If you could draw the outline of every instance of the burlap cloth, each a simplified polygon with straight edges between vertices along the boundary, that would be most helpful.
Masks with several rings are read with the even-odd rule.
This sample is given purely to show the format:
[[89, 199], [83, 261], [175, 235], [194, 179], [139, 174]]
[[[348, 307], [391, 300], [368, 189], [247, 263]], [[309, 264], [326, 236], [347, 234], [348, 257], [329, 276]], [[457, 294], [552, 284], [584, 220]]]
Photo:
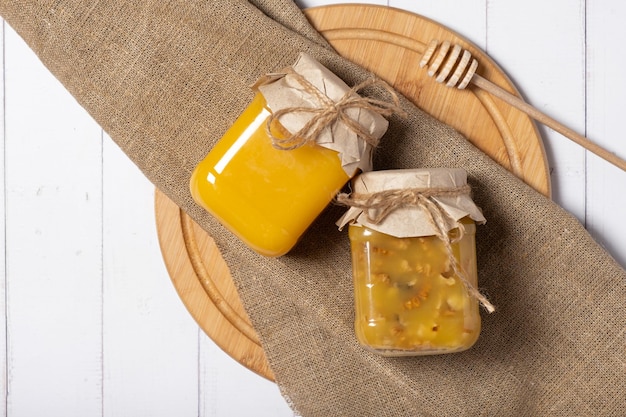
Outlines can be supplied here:
[[152, 181], [213, 235], [229, 266], [243, 302], [260, 337], [282, 393], [297, 412], [305, 416], [573, 416], [626, 415], [626, 273], [569, 214], [513, 177], [457, 134], [404, 101], [408, 119], [394, 118], [375, 159], [375, 168], [458, 167], [468, 169], [476, 200], [489, 222], [477, 230], [480, 286], [499, 310], [493, 314], [483, 314], [483, 332], [475, 347], [462, 354], [400, 359], [379, 357], [361, 350], [353, 336], [352, 294], [348, 238], [333, 225], [344, 209], [333, 206], [316, 222], [290, 256], [267, 260], [249, 251], [192, 202], [187, 185], [192, 170], [253, 96], [249, 87], [260, 74], [292, 64], [300, 50], [310, 53], [352, 86], [369, 75], [363, 70], [337, 56], [307, 22], [292, 1], [109, 0], [1, 1], [0, 13], [40, 57], [43, 62]]

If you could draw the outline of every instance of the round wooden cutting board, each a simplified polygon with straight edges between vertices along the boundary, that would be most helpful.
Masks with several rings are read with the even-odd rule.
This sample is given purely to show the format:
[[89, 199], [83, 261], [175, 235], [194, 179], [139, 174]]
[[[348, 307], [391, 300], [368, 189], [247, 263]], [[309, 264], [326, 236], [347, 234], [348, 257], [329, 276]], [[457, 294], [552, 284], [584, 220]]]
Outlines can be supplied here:
[[[426, 45], [433, 39], [454, 41], [472, 52], [479, 62], [479, 74], [515, 94], [519, 95], [510, 81], [491, 59], [477, 47], [458, 35], [435, 22], [415, 14], [387, 7], [358, 5], [337, 5], [309, 9], [304, 12], [313, 25], [341, 55], [369, 69], [388, 82], [428, 113], [455, 128], [491, 157], [544, 195], [550, 196], [550, 182], [547, 162], [540, 135], [531, 119], [521, 112], [477, 89], [458, 90], [445, 87], [428, 76], [418, 65]], [[256, 334], [249, 322], [238, 296], [228, 269], [210, 236], [187, 216], [170, 200], [157, 190], [155, 202], [158, 234], [165, 263], [178, 294], [200, 327], [227, 353], [246, 367], [270, 380], [273, 376]]]

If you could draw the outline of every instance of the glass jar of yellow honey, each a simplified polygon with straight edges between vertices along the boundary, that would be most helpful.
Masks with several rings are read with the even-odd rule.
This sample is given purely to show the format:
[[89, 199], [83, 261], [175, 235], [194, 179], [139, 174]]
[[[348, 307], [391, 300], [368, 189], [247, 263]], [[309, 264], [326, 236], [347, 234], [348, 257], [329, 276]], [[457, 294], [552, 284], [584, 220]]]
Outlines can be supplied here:
[[353, 191], [351, 195], [341, 195], [340, 200], [351, 207], [338, 223], [341, 227], [348, 225], [352, 256], [355, 308], [355, 333], [360, 344], [377, 353], [387, 356], [425, 355], [459, 352], [470, 348], [478, 338], [481, 326], [479, 300], [493, 308], [477, 290], [477, 275], [475, 241], [475, 222], [483, 223], [485, 219], [470, 197], [465, 171], [458, 169], [429, 169], [384, 171], [363, 174], [353, 179]]
[[[253, 88], [256, 92], [254, 99], [195, 169], [190, 179], [190, 191], [195, 201], [210, 213], [252, 249], [265, 256], [279, 256], [288, 252], [297, 242], [303, 233], [356, 172], [371, 170], [371, 155], [374, 144], [363, 139], [363, 131], [370, 139], [377, 140], [386, 132], [388, 123], [381, 113], [367, 108], [360, 103], [354, 108], [347, 104], [338, 110], [339, 104], [359, 97], [354, 90], [349, 88], [342, 80], [308, 55], [302, 53], [296, 63], [288, 69], [262, 77]], [[361, 129], [356, 131], [341, 121], [341, 117], [347, 117]]]

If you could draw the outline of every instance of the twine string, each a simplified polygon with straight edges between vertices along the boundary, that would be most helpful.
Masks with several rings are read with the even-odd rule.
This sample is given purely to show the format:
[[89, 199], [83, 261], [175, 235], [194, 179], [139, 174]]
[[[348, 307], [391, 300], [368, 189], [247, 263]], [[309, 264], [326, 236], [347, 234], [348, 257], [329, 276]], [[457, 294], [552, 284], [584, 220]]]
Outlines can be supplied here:
[[[283, 150], [293, 150], [309, 142], [314, 141], [324, 129], [337, 123], [342, 123], [364, 141], [374, 147], [378, 145], [379, 139], [374, 136], [357, 121], [350, 117], [347, 112], [350, 109], [365, 109], [387, 117], [395, 113], [403, 116], [407, 114], [401, 109], [398, 96], [387, 82], [377, 78], [369, 78], [350, 89], [336, 102], [330, 99], [305, 78], [294, 71], [288, 72], [300, 83], [305, 92], [315, 97], [320, 106], [314, 107], [290, 107], [278, 110], [269, 116], [266, 123], [266, 130], [275, 148]], [[272, 122], [279, 121], [285, 114], [303, 113], [312, 115], [309, 121], [299, 130], [285, 138], [278, 137], [272, 133]], [[381, 86], [391, 96], [391, 101], [382, 100], [360, 96], [356, 93], [364, 88], [375, 85]]]
[[[341, 204], [362, 209], [368, 221], [374, 224], [379, 224], [393, 211], [403, 207], [416, 207], [421, 209], [425, 212], [430, 223], [434, 227], [436, 236], [443, 242], [452, 270], [461, 281], [470, 295], [478, 300], [489, 313], [496, 311], [492, 303], [469, 281], [465, 272], [455, 256], [452, 245], [463, 238], [465, 231], [463, 224], [453, 219], [433, 197], [454, 196], [471, 193], [471, 188], [467, 184], [462, 186], [449, 188], [414, 188], [394, 190], [387, 190], [375, 193], [365, 194], [354, 193], [350, 194], [341, 194], [337, 196], [337, 201]], [[447, 226], [451, 221], [458, 230], [458, 234], [451, 238]]]

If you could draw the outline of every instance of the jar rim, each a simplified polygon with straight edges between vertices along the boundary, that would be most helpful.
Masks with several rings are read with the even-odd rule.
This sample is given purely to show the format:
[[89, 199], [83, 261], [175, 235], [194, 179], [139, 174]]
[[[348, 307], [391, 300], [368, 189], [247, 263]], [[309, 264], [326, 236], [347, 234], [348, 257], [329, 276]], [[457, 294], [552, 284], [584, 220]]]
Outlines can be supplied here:
[[[439, 227], [449, 230], [456, 227], [458, 221], [467, 215], [480, 224], [486, 222], [481, 210], [472, 200], [467, 182], [467, 172], [461, 168], [436, 168], [432, 169], [419, 169], [376, 171], [361, 174], [352, 180], [352, 194], [339, 196], [341, 201], [350, 208], [337, 222], [340, 230], [347, 224], [360, 224], [375, 230], [398, 237], [427, 236], [439, 233]], [[433, 215], [439, 219], [440, 226], [433, 224]], [[428, 189], [434, 189], [430, 193]]]
[[461, 168], [417, 168], [415, 169], [395, 169], [365, 172], [361, 174], [352, 182], [353, 190], [360, 193], [372, 193], [394, 189], [415, 188], [459, 187], [467, 184], [467, 173], [465, 169]]

